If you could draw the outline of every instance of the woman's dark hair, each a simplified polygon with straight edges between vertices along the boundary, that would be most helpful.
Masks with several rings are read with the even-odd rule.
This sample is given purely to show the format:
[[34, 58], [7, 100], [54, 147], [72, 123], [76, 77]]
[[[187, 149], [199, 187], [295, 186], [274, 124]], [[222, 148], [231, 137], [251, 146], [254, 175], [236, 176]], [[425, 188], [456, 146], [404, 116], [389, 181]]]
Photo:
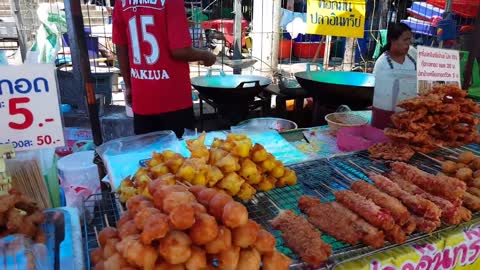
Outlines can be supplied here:
[[400, 38], [401, 35], [405, 32], [411, 32], [412, 30], [409, 26], [403, 23], [394, 23], [389, 25], [387, 35], [387, 44], [384, 45], [382, 49], [381, 53], [383, 53], [387, 51], [390, 51], [391, 47], [391, 42]]

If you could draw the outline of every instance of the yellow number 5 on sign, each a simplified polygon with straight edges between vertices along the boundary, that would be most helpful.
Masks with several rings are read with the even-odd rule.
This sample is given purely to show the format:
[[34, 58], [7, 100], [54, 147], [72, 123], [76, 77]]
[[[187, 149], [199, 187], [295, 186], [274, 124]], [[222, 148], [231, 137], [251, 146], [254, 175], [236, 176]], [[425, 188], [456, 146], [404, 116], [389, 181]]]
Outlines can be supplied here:
[[319, 0], [307, 0], [307, 34], [314, 34], [344, 37], [357, 38], [364, 38], [364, 30], [366, 6], [365, 0], [345, 0], [341, 1]]

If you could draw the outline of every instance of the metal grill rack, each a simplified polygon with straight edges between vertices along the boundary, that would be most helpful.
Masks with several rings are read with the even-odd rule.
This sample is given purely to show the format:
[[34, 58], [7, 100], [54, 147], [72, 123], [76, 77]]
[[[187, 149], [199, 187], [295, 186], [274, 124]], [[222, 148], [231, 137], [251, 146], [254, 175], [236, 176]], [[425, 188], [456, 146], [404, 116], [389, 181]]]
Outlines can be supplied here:
[[[345, 179], [342, 174], [352, 179], [370, 181], [362, 172], [349, 162], [351, 161], [368, 171], [377, 170], [388, 171], [388, 164], [382, 161], [370, 160], [366, 151], [334, 156], [328, 159], [321, 159], [290, 165], [289, 167], [297, 172], [298, 184], [294, 186], [275, 189], [268, 192], [258, 193], [251, 202], [246, 203], [250, 218], [262, 225], [277, 238], [277, 249], [296, 261], [292, 266], [292, 270], [303, 267], [298, 256], [285, 246], [279, 231], [273, 229], [269, 222], [278, 215], [279, 209], [286, 210], [291, 210], [298, 214], [301, 213], [297, 205], [298, 198], [303, 195], [318, 197], [323, 201], [334, 201], [334, 192], [338, 190], [349, 189], [351, 182]], [[105, 193], [90, 196], [85, 202], [86, 215], [84, 216], [85, 224], [84, 229], [87, 254], [87, 265], [91, 265], [88, 256], [90, 250], [98, 246], [95, 236], [94, 227], [99, 231], [106, 226], [105, 215], [110, 225], [114, 226], [120, 215], [118, 198], [115, 194]], [[399, 246], [394, 244], [386, 244], [382, 249], [373, 249], [360, 244], [352, 246], [337, 240], [323, 233], [322, 239], [332, 246], [333, 254], [327, 263], [324, 269], [331, 269], [344, 262], [363, 258]], [[439, 165], [429, 157], [416, 154], [409, 163], [427, 172], [434, 174], [440, 171]], [[453, 229], [468, 226], [470, 223], [454, 226], [445, 226], [429, 235], [421, 233], [414, 234], [409, 237], [406, 244], [426, 239], [430, 237], [437, 237], [442, 232]], [[429, 156], [440, 159], [445, 156], [453, 156], [451, 150], [440, 150]], [[470, 150], [480, 155], [480, 145], [471, 145], [455, 150], [460, 151]], [[472, 216], [475, 221], [480, 220], [480, 213], [476, 213]], [[90, 213], [92, 218], [88, 220]]]

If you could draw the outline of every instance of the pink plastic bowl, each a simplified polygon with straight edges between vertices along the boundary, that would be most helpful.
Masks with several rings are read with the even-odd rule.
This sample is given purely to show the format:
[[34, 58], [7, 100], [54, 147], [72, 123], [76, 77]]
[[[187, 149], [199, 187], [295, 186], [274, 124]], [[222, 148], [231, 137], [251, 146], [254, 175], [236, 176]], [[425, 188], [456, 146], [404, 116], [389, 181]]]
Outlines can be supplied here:
[[337, 144], [338, 148], [342, 151], [348, 152], [364, 150], [377, 143], [387, 142], [390, 140], [384, 135], [383, 130], [375, 128], [371, 126], [361, 126], [357, 127], [349, 127], [341, 128], [337, 133]]

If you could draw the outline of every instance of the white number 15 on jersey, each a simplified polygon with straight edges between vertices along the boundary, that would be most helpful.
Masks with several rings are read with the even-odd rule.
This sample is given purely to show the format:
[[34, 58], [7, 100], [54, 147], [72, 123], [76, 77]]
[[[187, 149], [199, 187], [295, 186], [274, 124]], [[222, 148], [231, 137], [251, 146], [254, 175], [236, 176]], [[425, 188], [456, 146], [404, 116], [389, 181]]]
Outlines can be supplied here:
[[137, 17], [132, 17], [129, 21], [129, 25], [131, 42], [133, 54], [133, 60], [134, 64], [142, 64], [142, 58], [144, 57], [147, 64], [152, 65], [158, 61], [160, 53], [159, 48], [158, 42], [153, 34], [147, 31], [147, 26], [154, 26], [154, 17], [150, 15], [140, 16], [140, 25], [142, 38], [142, 42], [146, 42], [150, 45], [151, 49], [151, 55], [142, 54], [140, 48], [140, 42], [139, 35], [137, 29]]

